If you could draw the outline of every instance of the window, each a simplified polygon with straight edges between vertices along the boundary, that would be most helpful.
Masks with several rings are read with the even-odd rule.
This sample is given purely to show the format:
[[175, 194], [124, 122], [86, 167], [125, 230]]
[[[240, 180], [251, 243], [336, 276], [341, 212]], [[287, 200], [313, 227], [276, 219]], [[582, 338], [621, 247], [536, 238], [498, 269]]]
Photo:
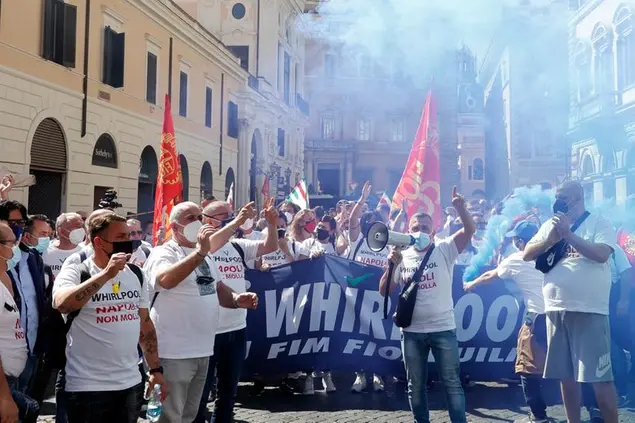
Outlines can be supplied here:
[[212, 107], [213, 93], [212, 88], [208, 87], [206, 87], [205, 104], [205, 126], [209, 128], [213, 127], [212, 126], [212, 112], [213, 108]]
[[325, 75], [328, 77], [334, 77], [336, 72], [336, 59], [334, 54], [331, 54], [327, 53], [324, 57], [324, 65]]
[[287, 105], [290, 105], [290, 75], [291, 59], [288, 53], [284, 52], [284, 57], [284, 100]]
[[404, 140], [404, 123], [403, 119], [399, 118], [391, 118], [391, 141], [396, 142], [400, 142]]
[[151, 52], [147, 52], [147, 66], [146, 89], [146, 101], [152, 104], [156, 104], [157, 82], [157, 56]]
[[294, 93], [299, 93], [299, 65], [296, 63], [294, 67]]
[[247, 71], [249, 71], [249, 46], [228, 46], [228, 49], [236, 56], [240, 59], [240, 66]]
[[185, 71], [180, 71], [179, 88], [179, 115], [183, 117], [187, 117], [188, 88], [188, 75]]
[[589, 52], [587, 47], [581, 43], [580, 43], [576, 49], [575, 54], [575, 66], [576, 90], [577, 100], [580, 101], [586, 99], [591, 93], [592, 88], [591, 69], [589, 57]]
[[49, 60], [66, 67], [75, 68], [76, 43], [76, 34], [77, 10], [76, 6], [65, 4], [63, 0], [46, 0], [44, 4], [43, 33], [42, 58]]
[[476, 180], [483, 180], [484, 176], [484, 164], [482, 159], [478, 158], [474, 159], [472, 169], [473, 175], [473, 179]]
[[332, 117], [323, 117], [322, 120], [321, 125], [322, 139], [326, 140], [330, 140], [334, 139], [335, 133], [335, 119]]
[[361, 76], [367, 77], [372, 76], [373, 70], [373, 65], [371, 59], [367, 56], [362, 54], [359, 58], [359, 63], [358, 74]]
[[613, 91], [613, 64], [612, 45], [609, 34], [604, 26], [599, 26], [594, 31], [592, 37], [594, 53], [594, 66], [595, 76], [594, 80], [596, 93], [608, 93]]
[[246, 10], [245, 6], [241, 3], [236, 3], [232, 8], [232, 15], [235, 19], [239, 20], [243, 18], [246, 14]]
[[368, 141], [370, 140], [371, 130], [371, 122], [369, 119], [363, 118], [358, 120], [357, 140], [361, 141]]
[[278, 155], [282, 157], [286, 156], [285, 155], [285, 132], [283, 129], [279, 128], [278, 129], [277, 141], [278, 149]]
[[109, 26], [104, 27], [103, 73], [103, 83], [111, 86], [115, 88], [120, 88], [124, 86], [124, 73], [125, 51], [125, 33], [118, 33]]
[[228, 104], [228, 121], [227, 136], [234, 138], [238, 138], [239, 133], [238, 116], [238, 105], [230, 101]]
[[616, 15], [615, 21], [617, 36], [616, 50], [617, 58], [617, 67], [619, 88], [622, 89], [629, 87], [635, 84], [635, 35], [633, 32], [631, 11], [624, 6]]

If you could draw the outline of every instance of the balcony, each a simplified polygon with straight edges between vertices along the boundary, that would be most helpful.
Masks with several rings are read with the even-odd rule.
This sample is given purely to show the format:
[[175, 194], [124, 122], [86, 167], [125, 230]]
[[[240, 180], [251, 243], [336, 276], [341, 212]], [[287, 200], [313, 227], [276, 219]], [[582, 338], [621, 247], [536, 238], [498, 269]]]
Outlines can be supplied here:
[[259, 91], [259, 79], [254, 76], [250, 74], [249, 73], [248, 82], [248, 86], [256, 91]]
[[298, 108], [304, 115], [308, 117], [310, 111], [308, 102], [305, 100], [303, 98], [298, 92], [296, 95], [296, 103]]
[[355, 145], [351, 142], [332, 139], [331, 140], [319, 139], [305, 139], [305, 146], [306, 150], [351, 150], [351, 151], [355, 149]]
[[580, 101], [573, 107], [570, 119], [570, 126], [574, 126], [588, 120], [602, 116], [610, 116], [615, 113], [618, 102], [618, 93], [614, 92], [607, 92], [605, 93], [597, 94]]

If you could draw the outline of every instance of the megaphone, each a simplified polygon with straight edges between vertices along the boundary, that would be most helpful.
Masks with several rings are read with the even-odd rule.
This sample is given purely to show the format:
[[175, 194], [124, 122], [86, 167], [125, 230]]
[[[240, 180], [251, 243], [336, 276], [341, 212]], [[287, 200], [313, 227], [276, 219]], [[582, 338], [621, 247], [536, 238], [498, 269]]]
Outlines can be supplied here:
[[370, 227], [366, 235], [367, 244], [370, 250], [374, 252], [380, 252], [388, 245], [404, 248], [414, 245], [417, 239], [410, 235], [392, 231], [382, 222], [375, 222]]

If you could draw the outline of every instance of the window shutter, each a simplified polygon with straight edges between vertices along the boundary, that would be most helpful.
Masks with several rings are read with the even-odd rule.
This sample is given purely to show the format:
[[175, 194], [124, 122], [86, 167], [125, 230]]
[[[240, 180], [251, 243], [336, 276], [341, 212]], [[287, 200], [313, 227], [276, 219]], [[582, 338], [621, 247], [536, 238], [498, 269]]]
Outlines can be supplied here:
[[43, 7], [43, 22], [42, 45], [42, 57], [47, 60], [53, 60], [55, 37], [54, 29], [55, 25], [54, 19], [55, 15], [55, 6], [56, 0], [45, 0]]
[[228, 102], [228, 128], [227, 135], [233, 138], [238, 138], [238, 106], [232, 102]]
[[179, 114], [184, 117], [188, 116], [187, 115], [187, 97], [188, 75], [184, 72], [180, 72], [179, 101]]
[[212, 118], [211, 120], [212, 114], [212, 89], [208, 87], [206, 89], [206, 98], [205, 102], [206, 106], [205, 109], [205, 126], [209, 127], [213, 126], [211, 124]]
[[125, 33], [120, 33], [118, 34], [113, 32], [113, 50], [112, 48], [113, 56], [113, 60], [112, 64], [113, 70], [113, 82], [112, 86], [116, 88], [120, 88], [124, 86], [125, 53]]
[[103, 83], [111, 85], [112, 79], [112, 37], [114, 33], [109, 26], [104, 28], [104, 38], [103, 61]]
[[156, 95], [157, 73], [157, 57], [153, 53], [147, 52], [147, 78], [146, 99], [149, 103], [156, 104]]
[[64, 4], [64, 18], [63, 33], [62, 62], [62, 66], [74, 68], [76, 61], [76, 37], [77, 15], [77, 7], [69, 4]]

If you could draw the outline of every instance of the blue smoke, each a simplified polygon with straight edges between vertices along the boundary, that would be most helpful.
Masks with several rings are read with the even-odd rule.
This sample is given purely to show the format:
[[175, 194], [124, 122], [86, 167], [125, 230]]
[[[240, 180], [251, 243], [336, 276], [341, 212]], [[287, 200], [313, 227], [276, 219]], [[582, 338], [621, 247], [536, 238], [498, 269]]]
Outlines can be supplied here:
[[504, 201], [502, 210], [500, 215], [490, 216], [486, 229], [482, 244], [480, 245], [477, 253], [472, 259], [469, 266], [465, 270], [463, 278], [464, 281], [472, 280], [478, 276], [484, 267], [488, 266], [495, 255], [497, 249], [503, 241], [507, 232], [509, 232], [514, 221], [517, 217], [530, 211], [533, 209], [537, 210], [541, 223], [552, 214], [551, 210], [555, 194], [553, 190], [544, 190], [539, 186], [525, 187], [516, 188], [511, 196]]

